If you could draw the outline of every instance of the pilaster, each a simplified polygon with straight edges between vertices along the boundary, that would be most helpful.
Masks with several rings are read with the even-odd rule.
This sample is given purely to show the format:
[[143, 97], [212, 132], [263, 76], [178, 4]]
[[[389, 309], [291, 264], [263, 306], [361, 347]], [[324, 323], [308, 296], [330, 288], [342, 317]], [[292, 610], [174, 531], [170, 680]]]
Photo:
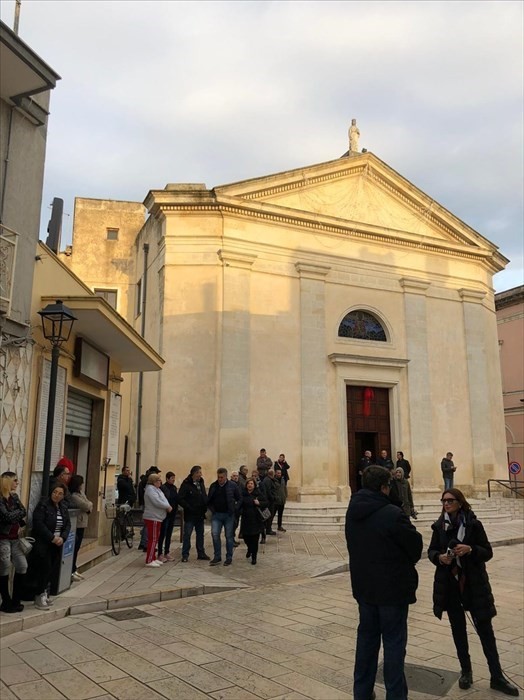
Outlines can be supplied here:
[[251, 268], [257, 256], [236, 251], [219, 250], [218, 255], [222, 263], [222, 284], [221, 343], [220, 414], [219, 421], [218, 466], [234, 467], [247, 462], [249, 442], [249, 409], [250, 387], [250, 304]]
[[486, 295], [483, 291], [464, 288], [458, 290], [462, 302], [466, 351], [469, 392], [473, 469], [473, 483], [483, 482], [491, 476], [494, 459], [493, 453], [492, 414], [487, 408], [489, 394], [486, 382], [489, 376], [484, 321], [483, 317], [484, 309], [482, 303]]
[[[432, 407], [430, 397], [422, 388], [429, 386], [430, 368], [427, 335], [427, 307], [426, 296], [430, 283], [422, 279], [405, 277], [399, 281], [404, 293], [405, 328], [407, 355], [409, 359], [408, 376], [408, 390], [410, 425], [410, 434], [417, 437], [411, 444], [411, 461], [413, 465], [432, 465], [434, 460], [433, 444]], [[432, 486], [434, 477], [430, 470], [418, 469], [417, 474], [417, 486], [421, 488]]]
[[326, 346], [325, 309], [325, 280], [330, 270], [330, 266], [301, 262], [297, 262], [295, 266], [300, 276], [300, 330], [301, 367], [302, 459], [302, 483], [298, 491], [298, 501], [336, 499], [335, 490], [329, 486], [328, 411], [329, 407]]

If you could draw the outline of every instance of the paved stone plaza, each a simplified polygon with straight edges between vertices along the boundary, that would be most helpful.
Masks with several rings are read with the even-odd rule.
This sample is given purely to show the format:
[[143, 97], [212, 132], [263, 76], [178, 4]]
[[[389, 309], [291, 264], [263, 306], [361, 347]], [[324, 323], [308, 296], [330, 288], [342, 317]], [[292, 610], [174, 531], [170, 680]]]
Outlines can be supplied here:
[[[233, 567], [211, 567], [192, 558], [187, 565], [178, 560], [157, 570], [143, 568], [143, 556], [135, 550], [124, 553], [86, 572], [86, 580], [58, 598], [53, 611], [38, 614], [28, 604], [21, 630], [7, 635], [6, 616], [2, 615], [1, 700], [87, 700], [160, 700], [164, 698], [232, 700], [350, 700], [357, 611], [346, 571], [340, 573], [348, 562], [342, 533], [288, 533], [269, 540], [255, 568], [246, 559], [243, 545], [236, 550]], [[409, 623], [408, 671], [412, 681], [409, 700], [435, 700], [439, 697], [484, 700], [504, 697], [489, 689], [489, 675], [478, 640], [471, 636], [475, 683], [469, 691], [458, 690], [458, 666], [447, 620], [440, 622], [432, 615], [431, 590], [433, 567], [425, 558], [419, 563], [420, 582], [417, 605], [411, 607]], [[523, 566], [522, 521], [487, 527], [491, 540], [498, 543], [493, 561], [488, 565], [498, 610], [494, 624], [504, 669], [517, 685], [523, 686]], [[436, 669], [434, 686], [421, 693], [413, 689], [422, 668]], [[376, 684], [377, 700], [385, 698], [383, 686]], [[90, 606], [92, 612], [82, 612], [81, 605]], [[522, 543], [506, 546], [507, 541]]]

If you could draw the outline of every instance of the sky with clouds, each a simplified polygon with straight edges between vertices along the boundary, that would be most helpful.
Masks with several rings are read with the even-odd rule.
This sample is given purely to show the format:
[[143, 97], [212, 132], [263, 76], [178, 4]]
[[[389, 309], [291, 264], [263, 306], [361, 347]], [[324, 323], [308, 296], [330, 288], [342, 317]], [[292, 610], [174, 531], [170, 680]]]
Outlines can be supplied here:
[[[209, 187], [335, 159], [347, 151], [347, 131], [351, 118], [357, 118], [361, 133], [360, 146], [368, 149], [495, 244], [512, 263], [494, 278], [497, 292], [523, 283], [523, 4], [518, 0], [447, 2], [299, 1], [51, 0], [22, 0], [19, 34], [62, 78], [52, 93], [41, 230], [43, 239], [50, 214], [49, 204], [56, 195], [66, 202], [62, 246], [70, 242], [74, 196], [143, 201], [149, 189], [164, 187], [167, 182], [204, 182]], [[1, 0], [1, 19], [13, 27], [14, 0]]]

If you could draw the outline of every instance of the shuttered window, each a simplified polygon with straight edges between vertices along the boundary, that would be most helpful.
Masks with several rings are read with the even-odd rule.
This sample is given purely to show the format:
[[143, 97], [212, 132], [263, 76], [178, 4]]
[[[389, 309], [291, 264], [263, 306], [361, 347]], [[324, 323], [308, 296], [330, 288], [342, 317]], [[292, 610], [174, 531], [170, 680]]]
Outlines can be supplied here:
[[66, 425], [65, 434], [80, 437], [90, 437], [91, 431], [91, 421], [93, 401], [89, 398], [76, 392], [69, 390], [68, 395], [67, 404]]

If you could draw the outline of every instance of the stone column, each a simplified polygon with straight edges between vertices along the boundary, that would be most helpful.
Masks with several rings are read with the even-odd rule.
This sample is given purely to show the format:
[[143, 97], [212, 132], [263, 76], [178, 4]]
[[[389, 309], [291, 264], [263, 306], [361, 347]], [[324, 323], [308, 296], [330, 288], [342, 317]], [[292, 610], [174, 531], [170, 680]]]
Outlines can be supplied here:
[[[422, 388], [428, 386], [430, 375], [429, 358], [427, 338], [427, 315], [426, 294], [430, 283], [424, 280], [413, 278], [401, 278], [400, 283], [404, 291], [405, 330], [408, 365], [408, 390], [411, 442], [411, 462], [416, 472], [416, 485], [418, 490], [432, 487], [435, 481], [434, 467], [432, 412], [431, 400]], [[429, 464], [429, 469], [423, 468]]]
[[325, 304], [325, 278], [331, 268], [325, 265], [297, 262], [296, 268], [300, 276], [301, 382], [302, 483], [298, 491], [298, 500], [303, 501], [312, 501], [324, 499], [336, 500], [335, 489], [329, 486], [329, 452], [328, 419], [329, 407], [328, 384], [328, 360], [326, 351]]
[[250, 355], [250, 286], [251, 268], [257, 256], [248, 254], [221, 250], [218, 254], [223, 266], [221, 324], [221, 349], [219, 390], [220, 412], [218, 420], [219, 429], [218, 452], [218, 466], [235, 467], [247, 463], [249, 442]]
[[473, 469], [473, 482], [485, 484], [486, 480], [492, 476], [494, 459], [492, 429], [491, 421], [492, 417], [489, 404], [489, 391], [487, 387], [490, 377], [487, 360], [486, 349], [486, 335], [483, 315], [485, 311], [482, 302], [486, 295], [483, 291], [462, 288], [458, 291], [462, 300], [469, 390], [469, 404], [471, 420], [471, 430]]

